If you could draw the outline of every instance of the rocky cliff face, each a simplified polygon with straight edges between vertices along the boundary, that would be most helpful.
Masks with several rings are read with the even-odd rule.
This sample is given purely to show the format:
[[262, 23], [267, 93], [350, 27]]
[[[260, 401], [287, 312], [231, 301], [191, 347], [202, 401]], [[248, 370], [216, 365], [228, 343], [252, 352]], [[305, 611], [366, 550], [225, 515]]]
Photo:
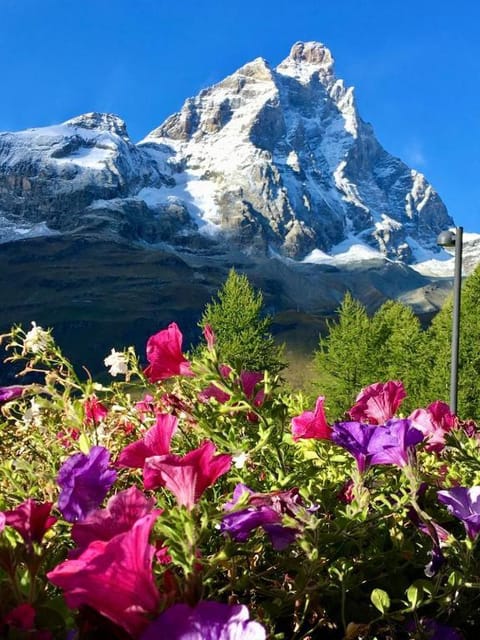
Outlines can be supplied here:
[[271, 249], [294, 259], [303, 259], [316, 250], [327, 252], [346, 239], [368, 244], [387, 257], [408, 263], [414, 261], [410, 240], [412, 236], [424, 247], [433, 248], [438, 232], [454, 224], [439, 197], [423, 176], [386, 152], [376, 140], [372, 128], [358, 116], [353, 91], [334, 75], [331, 52], [318, 42], [296, 43], [287, 58], [273, 70], [264, 59], [258, 58], [218, 84], [187, 100], [183, 108], [145, 138], [139, 146], [152, 155], [163, 153], [175, 179], [182, 182], [183, 195], [189, 194], [203, 212], [201, 221], [205, 232], [223, 231], [245, 246], [265, 251]]
[[90, 113], [55, 126], [0, 135], [0, 214], [3, 223], [0, 238], [4, 241], [52, 232], [82, 234], [152, 243], [167, 242], [176, 246], [198, 249], [213, 241], [233, 243], [248, 253], [267, 255], [274, 253], [296, 260], [315, 261], [346, 243], [367, 246], [385, 257], [407, 263], [415, 262], [414, 247], [434, 249], [436, 234], [454, 224], [437, 194], [422, 175], [387, 153], [376, 140], [371, 127], [358, 116], [352, 89], [335, 76], [331, 52], [318, 42], [296, 43], [287, 58], [275, 68], [259, 57], [218, 84], [187, 100], [182, 109], [136, 145], [130, 140], [124, 122], [114, 115]]

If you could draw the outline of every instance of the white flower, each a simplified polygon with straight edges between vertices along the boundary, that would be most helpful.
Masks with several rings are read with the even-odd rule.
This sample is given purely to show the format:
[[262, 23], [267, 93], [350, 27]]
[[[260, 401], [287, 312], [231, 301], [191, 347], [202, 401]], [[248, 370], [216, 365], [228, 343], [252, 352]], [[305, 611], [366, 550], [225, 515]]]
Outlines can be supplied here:
[[232, 457], [232, 461], [234, 462], [234, 466], [238, 469], [242, 469], [244, 466], [248, 458], [247, 454], [243, 452], [237, 454]]
[[116, 351], [112, 347], [111, 354], [104, 359], [105, 366], [109, 368], [109, 373], [114, 377], [118, 374], [128, 374], [128, 367], [126, 357], [124, 353]]
[[36, 354], [44, 352], [48, 347], [51, 340], [50, 334], [41, 327], [36, 325], [37, 324], [32, 320], [32, 329], [26, 334], [23, 345], [23, 352]]
[[29, 427], [34, 426], [32, 427], [40, 428], [42, 424], [42, 420], [41, 405], [36, 402], [35, 399], [32, 399], [29, 408], [25, 412], [23, 418], [24, 425]]

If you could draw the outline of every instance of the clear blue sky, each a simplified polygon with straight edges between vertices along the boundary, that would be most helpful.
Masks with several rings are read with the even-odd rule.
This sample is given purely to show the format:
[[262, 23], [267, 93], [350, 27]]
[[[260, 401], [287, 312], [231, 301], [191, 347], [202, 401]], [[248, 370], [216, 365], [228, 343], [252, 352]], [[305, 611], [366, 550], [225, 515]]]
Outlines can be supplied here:
[[294, 41], [317, 40], [327, 45], [335, 56], [337, 75], [354, 87], [361, 117], [372, 124], [383, 147], [424, 173], [445, 202], [456, 223], [471, 231], [480, 232], [480, 3], [475, 0], [296, 0], [0, 0], [0, 130], [14, 130], [57, 123], [90, 110], [118, 113], [126, 122], [131, 136], [136, 142], [180, 108], [184, 100], [229, 74], [247, 62], [261, 55], [274, 66], [287, 56]]

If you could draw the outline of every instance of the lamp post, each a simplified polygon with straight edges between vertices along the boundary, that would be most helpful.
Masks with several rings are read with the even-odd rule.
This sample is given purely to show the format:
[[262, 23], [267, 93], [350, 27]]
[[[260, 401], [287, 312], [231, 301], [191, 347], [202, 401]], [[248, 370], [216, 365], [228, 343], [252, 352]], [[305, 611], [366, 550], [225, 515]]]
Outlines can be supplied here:
[[455, 414], [457, 413], [458, 383], [459, 345], [460, 313], [461, 291], [462, 265], [463, 235], [463, 227], [458, 227], [453, 231], [444, 231], [440, 233], [437, 239], [437, 245], [444, 247], [455, 247], [454, 289], [453, 306], [452, 331], [451, 354], [450, 397], [450, 411]]

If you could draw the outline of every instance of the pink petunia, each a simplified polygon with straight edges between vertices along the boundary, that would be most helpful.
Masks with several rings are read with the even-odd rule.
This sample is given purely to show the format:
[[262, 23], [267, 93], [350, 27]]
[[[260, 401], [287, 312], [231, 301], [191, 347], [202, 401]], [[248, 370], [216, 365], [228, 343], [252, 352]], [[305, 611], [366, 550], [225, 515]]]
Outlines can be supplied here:
[[29, 498], [16, 508], [16, 509], [4, 512], [5, 524], [10, 526], [16, 530], [22, 537], [27, 545], [31, 545], [35, 542], [40, 543], [47, 530], [57, 521], [56, 517], [50, 515], [52, 504], [51, 502], [39, 503]]
[[123, 628], [134, 637], [138, 637], [149, 624], [149, 618], [157, 612], [160, 601], [160, 595], [155, 584], [152, 569], [152, 562], [156, 548], [149, 543], [149, 536], [158, 514], [152, 513], [139, 519], [129, 531], [117, 535], [108, 541], [93, 541], [78, 558], [64, 561], [47, 574], [48, 579], [63, 590], [66, 603], [69, 608], [76, 609], [84, 605], [91, 607]]
[[409, 417], [414, 426], [423, 433], [426, 439], [426, 450], [431, 451], [438, 452], [442, 451], [445, 445], [445, 435], [455, 427], [457, 423], [457, 419], [455, 415], [451, 413], [449, 405], [440, 401], [436, 401], [428, 406], [427, 409], [416, 409]]
[[178, 423], [178, 419], [174, 416], [170, 414], [157, 414], [156, 424], [145, 433], [142, 439], [134, 442], [126, 446], [120, 453], [118, 460], [118, 465], [134, 468], [143, 468], [146, 459], [152, 456], [164, 455], [170, 453], [170, 446], [171, 440], [177, 428]]
[[190, 363], [184, 356], [182, 352], [182, 343], [183, 337], [176, 323], [171, 323], [168, 328], [160, 331], [149, 338], [147, 342], [146, 352], [149, 364], [144, 371], [145, 375], [150, 382], [158, 382], [178, 375], [189, 376], [194, 375], [191, 369]]
[[28, 603], [19, 605], [10, 611], [4, 618], [4, 622], [13, 628], [24, 631], [32, 631], [35, 627], [35, 621], [36, 613], [34, 607]]
[[296, 441], [300, 439], [330, 439], [331, 435], [331, 428], [327, 422], [324, 410], [324, 397], [320, 395], [317, 399], [314, 411], [305, 411], [299, 416], [293, 418], [291, 422], [293, 440]]
[[184, 506], [188, 509], [192, 509], [207, 487], [211, 486], [220, 476], [229, 471], [232, 461], [232, 456], [227, 454], [214, 455], [216, 448], [212, 442], [206, 441], [203, 445], [183, 456], [172, 455], [154, 456], [146, 459], [144, 469], [144, 485], [146, 489], [154, 489], [160, 486], [164, 486], [174, 494], [178, 504]]
[[356, 399], [356, 403], [348, 412], [353, 421], [364, 422], [371, 424], [383, 424], [394, 416], [398, 408], [406, 396], [406, 393], [402, 382], [398, 381], [389, 381], [385, 383], [378, 382], [364, 388], [359, 394]]
[[97, 509], [89, 514], [83, 521], [75, 523], [72, 528], [71, 535], [73, 540], [81, 550], [85, 549], [88, 545], [96, 540], [108, 541], [118, 534], [128, 532], [139, 519], [151, 513], [161, 514], [160, 510], [153, 511], [155, 500], [147, 497], [136, 486], [132, 486], [127, 489], [119, 492], [109, 499], [105, 509]]
[[85, 416], [84, 420], [84, 424], [89, 425], [93, 425], [97, 424], [103, 420], [108, 413], [108, 409], [101, 403], [95, 395], [92, 395], [85, 400], [84, 407]]

